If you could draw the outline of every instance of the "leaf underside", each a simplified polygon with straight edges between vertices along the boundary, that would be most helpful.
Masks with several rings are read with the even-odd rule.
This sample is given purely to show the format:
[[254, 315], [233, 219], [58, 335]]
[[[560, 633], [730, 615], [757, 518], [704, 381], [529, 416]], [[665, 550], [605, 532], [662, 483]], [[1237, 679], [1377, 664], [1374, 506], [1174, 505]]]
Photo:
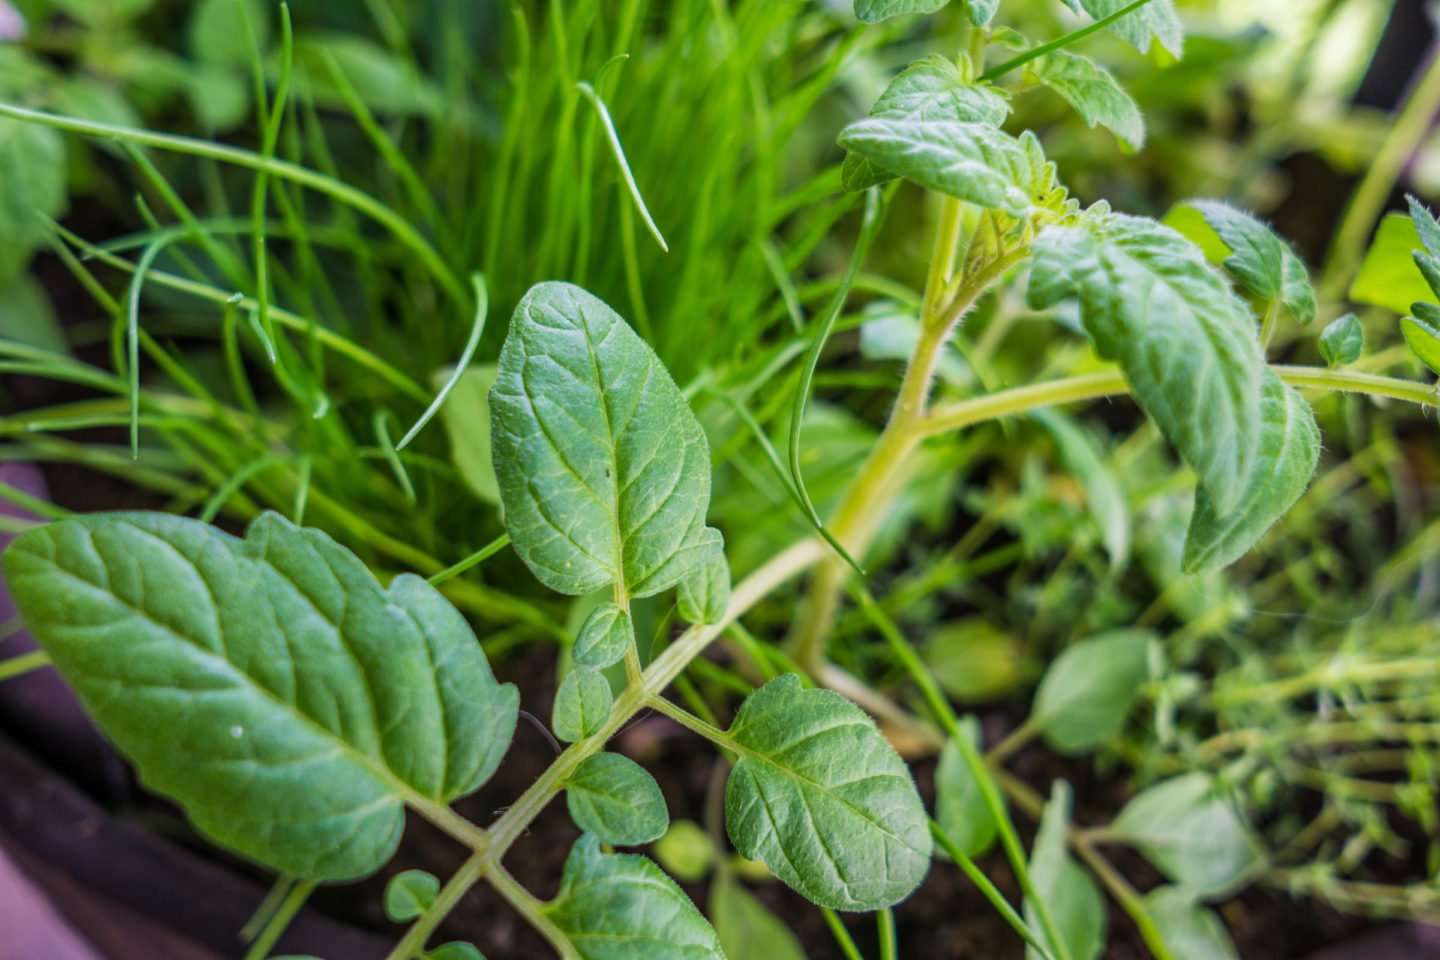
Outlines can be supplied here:
[[581, 829], [607, 843], [632, 846], [657, 840], [669, 826], [668, 811], [661, 790], [652, 776], [634, 761], [620, 754], [603, 752], [587, 757], [566, 781], [567, 805], [572, 818]]

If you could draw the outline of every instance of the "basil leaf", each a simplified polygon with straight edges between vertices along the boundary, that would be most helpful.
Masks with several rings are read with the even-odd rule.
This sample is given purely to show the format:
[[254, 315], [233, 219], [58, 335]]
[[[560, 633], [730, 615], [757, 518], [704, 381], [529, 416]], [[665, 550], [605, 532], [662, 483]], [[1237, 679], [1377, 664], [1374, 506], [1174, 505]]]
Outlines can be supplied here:
[[1263, 362], [1253, 317], [1193, 244], [1171, 229], [1149, 219], [1114, 214], [1102, 207], [1090, 209], [1077, 225], [1048, 227], [1034, 243], [1034, 261], [1028, 296], [1032, 306], [1044, 309], [1078, 295], [1082, 322], [1102, 357], [1119, 362], [1142, 408], [1197, 473], [1218, 514], [1229, 513], [1239, 502], [1257, 450]]
[[1347, 313], [1328, 324], [1322, 332], [1318, 342], [1321, 357], [1330, 367], [1338, 367], [1356, 362], [1364, 351], [1364, 328], [1354, 313]]
[[[959, 747], [952, 741], [947, 741], [941, 753], [935, 776], [936, 792], [936, 818], [942, 830], [961, 852], [973, 858], [982, 856], [995, 844], [998, 827], [985, 800], [981, 785], [972, 775]], [[977, 747], [981, 744], [979, 724], [972, 715], [961, 719], [960, 729]]]
[[929, 14], [939, 10], [948, 4], [951, 0], [855, 0], [855, 16], [863, 22], [872, 24], [897, 16], [912, 14]]
[[806, 960], [806, 954], [794, 934], [782, 920], [769, 910], [727, 870], [716, 879], [711, 889], [708, 911], [727, 958], [763, 958], [767, 960]]
[[[1009, 107], [1004, 98], [990, 88], [967, 83], [952, 61], [936, 54], [913, 62], [890, 83], [871, 109], [869, 116], [927, 122], [953, 120], [999, 126], [1008, 115]], [[850, 191], [860, 191], [892, 179], [894, 175], [885, 168], [855, 153], [847, 153], [841, 172], [842, 187]]]
[[1227, 799], [1217, 793], [1208, 775], [1197, 771], [1164, 781], [1133, 797], [1112, 824], [1112, 833], [1133, 844], [1162, 872], [1197, 895], [1206, 898], [1226, 895], [1241, 886], [1265, 860], [1259, 846]]
[[1033, 70], [1038, 79], [1068, 102], [1091, 128], [1102, 125], [1131, 147], [1138, 150], [1145, 141], [1145, 123], [1138, 106], [1110, 72], [1089, 58], [1061, 50], [1046, 55], [1034, 63]]
[[[1440, 374], [1440, 328], [1417, 317], [1404, 317], [1401, 321], [1402, 334], [1406, 343], [1414, 355], [1433, 372]], [[1417, 304], [1414, 306], [1425, 306], [1425, 304]]]
[[309, 880], [346, 880], [370, 874], [391, 857], [403, 828], [403, 803], [443, 804], [473, 791], [491, 776], [511, 741], [519, 705], [515, 686], [498, 684], [464, 618], [426, 581], [404, 574], [384, 589], [356, 557], [320, 531], [297, 528], [276, 514], [262, 514], [241, 541], [201, 522], [163, 514], [130, 513], [82, 516], [37, 528], [18, 538], [4, 555], [4, 573], [26, 623], [102, 730], [136, 765], [146, 785], [180, 802], [198, 828], [217, 841], [289, 876]]
[[[1159, 43], [1178, 58], [1183, 51], [1184, 29], [1173, 0], [1153, 0], [1141, 8], [1110, 25], [1109, 29], [1124, 39], [1142, 53], [1148, 52], [1152, 37]], [[1077, 12], [1084, 12], [1099, 21], [1131, 4], [1132, 0], [1062, 0], [1068, 7]]]
[[581, 666], [596, 669], [607, 667], [621, 660], [635, 641], [633, 621], [630, 613], [614, 603], [607, 601], [596, 607], [587, 618], [578, 634], [572, 653], [575, 662]]
[[1306, 326], [1315, 319], [1316, 302], [1306, 266], [1290, 244], [1259, 220], [1222, 202], [1210, 200], [1192, 200], [1187, 203], [1198, 211], [1232, 253], [1222, 264], [1252, 296], [1267, 302], [1280, 302], [1295, 321]]
[[1174, 886], [1165, 886], [1154, 890], [1144, 896], [1143, 905], [1159, 932], [1163, 942], [1175, 960], [1239, 960], [1239, 955], [1223, 922], [1214, 912], [1198, 904], [1193, 892]]
[[678, 593], [678, 605], [682, 617], [693, 623], [715, 624], [721, 622], [729, 602], [731, 587], [731, 574], [723, 553], [717, 551], [702, 568], [680, 583]]
[[[1071, 790], [1068, 782], [1061, 780], [1054, 784], [1051, 797], [1044, 810], [1035, 841], [1029, 868], [1031, 881], [1038, 896], [1043, 899], [1065, 948], [1063, 953], [1045, 932], [1032, 903], [1027, 899], [1023, 905], [1026, 923], [1048, 944], [1054, 956], [1067, 955], [1073, 960], [1096, 960], [1105, 945], [1106, 905], [1094, 880], [1066, 853], [1066, 835], [1070, 824]], [[1040, 952], [1027, 945], [1026, 960], [1041, 960]]]
[[424, 870], [410, 869], [392, 876], [386, 884], [384, 894], [384, 908], [387, 918], [396, 923], [408, 922], [422, 915], [433, 905], [440, 890], [440, 881], [436, 876]]
[[557, 691], [552, 712], [552, 727], [557, 738], [566, 742], [575, 742], [596, 734], [608, 719], [613, 705], [613, 695], [609, 681], [598, 671], [585, 667], [578, 667], [568, 672]]
[[[464, 483], [475, 496], [484, 501], [498, 504], [501, 498], [492, 457], [491, 420], [489, 393], [498, 375], [498, 367], [490, 363], [467, 368], [457, 381], [448, 400], [440, 409], [440, 416], [450, 442], [452, 460]], [[449, 377], [449, 369], [436, 373], [436, 389], [440, 388]]]
[[631, 846], [650, 842], [662, 837], [669, 825], [668, 810], [659, 786], [649, 773], [628, 757], [614, 753], [602, 752], [586, 758], [565, 782], [568, 809], [576, 825], [607, 843]]
[[916, 889], [927, 873], [933, 844], [925, 812], [908, 768], [882, 736], [871, 718], [849, 701], [831, 691], [803, 689], [799, 677], [791, 673], [772, 680], [745, 701], [728, 733], [740, 755], [726, 786], [726, 816], [729, 836], [742, 856], [763, 861], [780, 879], [815, 903], [839, 910], [870, 911], [894, 904]]
[[1204, 489], [1197, 490], [1195, 507], [1185, 541], [1182, 566], [1185, 573], [1200, 573], [1223, 568], [1250, 550], [1279, 519], [1284, 516], [1304, 492], [1314, 474], [1318, 462], [1321, 439], [1311, 407], [1301, 395], [1267, 368], [1262, 396], [1259, 449], [1238, 508], [1218, 518]]
[[635, 854], [604, 855], [597, 837], [585, 834], [576, 843], [566, 860], [559, 895], [541, 909], [571, 942], [583, 960], [726, 960], [716, 932], [681, 889], [650, 860]]
[[1062, 754], [1077, 754], [1092, 750], [1120, 730], [1147, 675], [1147, 650], [1154, 636], [1147, 631], [1135, 629], [1111, 631], [1071, 645], [1054, 660], [1038, 688], [1030, 718], [1047, 744]]
[[705, 563], [721, 544], [718, 532], [704, 525], [711, 490], [709, 446], [696, 418], [658, 357], [611, 308], [574, 285], [548, 281], [532, 288], [517, 305], [499, 361], [499, 375], [490, 394], [495, 465], [508, 529], [516, 550], [538, 579], [556, 591], [578, 596], [617, 582], [629, 597], [645, 597], [670, 588]]

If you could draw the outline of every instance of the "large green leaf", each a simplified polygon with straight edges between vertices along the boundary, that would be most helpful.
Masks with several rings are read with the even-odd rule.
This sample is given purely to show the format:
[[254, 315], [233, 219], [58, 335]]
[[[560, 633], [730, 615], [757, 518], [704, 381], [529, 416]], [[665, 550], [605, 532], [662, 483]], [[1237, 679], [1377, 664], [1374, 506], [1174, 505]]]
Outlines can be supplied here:
[[1030, 718], [1048, 744], [1061, 753], [1074, 754], [1091, 750], [1119, 731], [1147, 675], [1147, 652], [1154, 635], [1141, 629], [1122, 629], [1092, 637], [1068, 647], [1052, 663], [1038, 689]]
[[1238, 504], [1258, 447], [1263, 360], [1252, 315], [1195, 246], [1171, 229], [1148, 219], [1111, 213], [1102, 208], [1089, 211], [1078, 224], [1047, 228], [1036, 241], [1028, 299], [1034, 307], [1047, 308], [1071, 296], [1078, 296], [1082, 321], [1101, 356], [1119, 362], [1141, 406], [1198, 474], [1217, 514], [1226, 514]]
[[1262, 301], [1279, 302], [1296, 322], [1307, 325], [1313, 321], [1316, 313], [1316, 302], [1306, 266], [1290, 244], [1277, 235], [1270, 227], [1250, 215], [1222, 202], [1210, 200], [1192, 200], [1187, 203], [1196, 209], [1232, 253], [1224, 261], [1224, 266], [1250, 294]]
[[1229, 801], [1217, 791], [1209, 776], [1195, 771], [1154, 785], [1131, 800], [1112, 823], [1112, 831], [1117, 837], [1135, 844], [1159, 870], [1200, 897], [1227, 895], [1249, 879], [1263, 863], [1262, 850]]
[[[922, 122], [957, 121], [1000, 126], [1010, 109], [1004, 98], [990, 88], [967, 83], [952, 61], [936, 54], [913, 62], [890, 83], [871, 109], [869, 117]], [[856, 153], [848, 153], [842, 166], [842, 184], [847, 190], [858, 191], [892, 179], [894, 175], [886, 168]]]
[[519, 700], [514, 685], [498, 685], [464, 618], [425, 580], [402, 574], [385, 590], [356, 557], [320, 531], [298, 528], [273, 513], [258, 518], [242, 541], [196, 521], [159, 513], [96, 514], [46, 525], [19, 537], [4, 555], [4, 572], [26, 623], [106, 735], [134, 762], [147, 785], [181, 803], [197, 827], [217, 841], [293, 877], [341, 881], [373, 872], [391, 856], [403, 827], [403, 802], [446, 803], [475, 789], [492, 774], [510, 743]]
[[1103, 126], [1133, 148], [1138, 149], [1143, 145], [1145, 137], [1144, 119], [1134, 101], [1109, 71], [1089, 58], [1059, 50], [1040, 58], [1033, 67], [1036, 77], [1067, 101], [1090, 127]]
[[568, 808], [572, 818], [583, 831], [593, 834], [605, 842], [620, 845], [638, 845], [656, 840], [664, 834], [669, 824], [668, 810], [659, 786], [651, 775], [631, 759], [616, 753], [602, 752], [586, 758], [565, 782]]
[[744, 702], [728, 734], [740, 754], [726, 789], [727, 828], [732, 841], [743, 856], [763, 861], [781, 879], [817, 904], [839, 910], [870, 911], [894, 904], [916, 889], [928, 870], [932, 847], [925, 811], [908, 768], [882, 736], [871, 718], [849, 701], [830, 691], [803, 688], [797, 675], [788, 674], [772, 680]]
[[[1173, 0], [1153, 0], [1140, 9], [1121, 18], [1108, 28], [1142, 52], [1148, 51], [1152, 38], [1178, 57], [1182, 51], [1184, 39], [1184, 29]], [[1073, 11], [1086, 13], [1098, 20], [1120, 11], [1131, 4], [1134, 0], [1063, 0]]]
[[683, 891], [649, 859], [635, 854], [607, 855], [601, 852], [599, 839], [587, 834], [576, 842], [565, 864], [559, 895], [542, 909], [574, 946], [582, 960], [726, 960], [716, 932]]
[[855, 15], [864, 23], [876, 23], [893, 17], [910, 14], [926, 14], [935, 12], [947, 5], [951, 0], [855, 0]]
[[[1094, 880], [1066, 852], [1066, 834], [1070, 826], [1071, 790], [1068, 782], [1061, 780], [1054, 784], [1051, 797], [1045, 808], [1035, 840], [1029, 868], [1031, 881], [1038, 896], [1044, 900], [1064, 949], [1063, 954], [1074, 960], [1096, 960], [1105, 944], [1106, 911], [1105, 902]], [[1027, 898], [1024, 904], [1025, 918], [1031, 929], [1039, 932], [1055, 957], [1063, 953], [1049, 937], [1032, 902]], [[1027, 945], [1026, 960], [1040, 960], [1041, 953]]]
[[720, 533], [704, 525], [710, 494], [710, 461], [707, 441], [690, 408], [656, 354], [603, 302], [574, 285], [548, 281], [532, 288], [517, 306], [499, 361], [499, 376], [491, 392], [494, 458], [507, 524], [515, 549], [540, 580], [556, 591], [579, 596], [617, 581], [629, 596], [644, 597], [673, 586], [705, 563], [720, 546]]
[[1320, 435], [1311, 407], [1301, 395], [1267, 368], [1262, 396], [1259, 450], [1238, 507], [1223, 517], [1217, 516], [1204, 489], [1197, 490], [1195, 508], [1186, 538], [1182, 563], [1185, 573], [1199, 573], [1222, 568], [1249, 551], [1280, 518], [1284, 516], [1304, 492], [1314, 474], [1320, 451]]

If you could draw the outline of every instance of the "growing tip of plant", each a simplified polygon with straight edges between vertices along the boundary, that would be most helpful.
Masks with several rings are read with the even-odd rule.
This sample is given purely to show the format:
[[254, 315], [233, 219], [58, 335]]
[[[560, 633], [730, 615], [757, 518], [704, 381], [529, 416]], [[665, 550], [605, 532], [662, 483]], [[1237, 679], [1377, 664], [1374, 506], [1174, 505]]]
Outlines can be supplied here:
[[[578, 81], [575, 87], [594, 107], [605, 131], [612, 153], [634, 203], [651, 234], [664, 252], [669, 253], [668, 245], [646, 204], [631, 170], [617, 131], [607, 108], [593, 86], [586, 81]], [[613, 58], [605, 66], [612, 64], [619, 58]], [[600, 73], [605, 72], [603, 66]]]

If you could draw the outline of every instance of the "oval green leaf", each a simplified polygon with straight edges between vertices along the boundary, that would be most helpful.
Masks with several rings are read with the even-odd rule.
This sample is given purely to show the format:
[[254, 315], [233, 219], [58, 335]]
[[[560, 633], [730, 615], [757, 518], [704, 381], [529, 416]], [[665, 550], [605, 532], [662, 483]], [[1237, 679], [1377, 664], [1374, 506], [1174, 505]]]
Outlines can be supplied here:
[[626, 596], [643, 597], [670, 588], [699, 568], [721, 544], [718, 532], [704, 525], [711, 490], [709, 446], [696, 418], [658, 357], [613, 310], [594, 296], [568, 283], [548, 282], [533, 286], [517, 306], [500, 356], [498, 377], [490, 395], [494, 459], [507, 526], [515, 549], [539, 580], [556, 591], [578, 596], [618, 582]]
[[578, 634], [573, 650], [574, 661], [579, 665], [596, 669], [607, 667], [621, 660], [634, 642], [635, 635], [631, 615], [617, 604], [607, 601], [596, 607], [587, 618]]
[[1070, 646], [1054, 660], [1038, 688], [1030, 719], [1047, 743], [1062, 754], [1077, 754], [1089, 751], [1120, 730], [1147, 674], [1147, 649], [1154, 635], [1142, 630], [1120, 630], [1093, 637]]
[[946, 6], [951, 0], [855, 0], [855, 15], [863, 22], [873, 24], [890, 18], [903, 15], [932, 13]]
[[868, 911], [890, 906], [912, 893], [928, 872], [933, 843], [924, 809], [908, 768], [883, 737], [872, 719], [851, 702], [830, 691], [803, 688], [798, 675], [788, 674], [772, 680], [744, 702], [727, 736], [740, 755], [726, 786], [726, 814], [729, 837], [744, 858], [763, 861], [780, 879], [815, 903], [838, 910]]
[[[1073, 960], [1097, 960], [1105, 944], [1106, 906], [1095, 880], [1067, 854], [1066, 835], [1070, 825], [1071, 789], [1067, 781], [1060, 780], [1053, 785], [1051, 797], [1044, 810], [1035, 841], [1029, 868], [1031, 881], [1038, 896], [1043, 899], [1064, 949], [1060, 949], [1049, 937], [1032, 902], [1027, 898], [1024, 904], [1024, 916], [1031, 929], [1038, 932], [1053, 956], [1067, 956]], [[1042, 960], [1042, 954], [1032, 946], [1026, 946], [1026, 960]]]
[[783, 921], [768, 909], [728, 871], [717, 878], [712, 886], [708, 911], [727, 957], [734, 958], [763, 958], [767, 960], [806, 960], [806, 954], [795, 935]]
[[[936, 790], [936, 819], [941, 829], [962, 853], [973, 858], [980, 857], [992, 847], [997, 837], [998, 826], [986, 802], [982, 788], [965, 762], [960, 747], [952, 741], [947, 741], [941, 753], [935, 776]], [[978, 747], [980, 743], [979, 724], [972, 715], [961, 719], [960, 731]]]
[[651, 775], [631, 759], [620, 754], [604, 752], [586, 758], [565, 783], [569, 812], [576, 825], [607, 843], [630, 846], [651, 842], [665, 834], [669, 824], [668, 810], [659, 786]]
[[1114, 835], [1135, 845], [1160, 871], [1202, 898], [1228, 894], [1247, 882], [1265, 862], [1259, 845], [1226, 797], [1218, 793], [1208, 775], [1198, 772], [1179, 776], [1150, 787], [1130, 801], [1111, 825]]
[[1318, 344], [1322, 359], [1331, 367], [1337, 367], [1355, 363], [1364, 351], [1364, 327], [1354, 313], [1346, 313], [1326, 326], [1319, 339]]
[[444, 804], [475, 789], [491, 775], [509, 746], [517, 716], [518, 693], [512, 684], [498, 684], [466, 620], [426, 581], [404, 574], [384, 589], [356, 557], [320, 531], [296, 527], [274, 513], [257, 518], [242, 541], [197, 521], [160, 513], [97, 514], [45, 525], [18, 538], [4, 555], [4, 573], [27, 625], [105, 734], [134, 762], [145, 784], [180, 803], [198, 828], [217, 841], [291, 877], [317, 881], [346, 880], [369, 874], [391, 857], [403, 828], [403, 806]]
[[1199, 904], [1193, 892], [1174, 886], [1164, 886], [1151, 891], [1143, 899], [1143, 907], [1160, 933], [1161, 939], [1175, 960], [1239, 960], [1239, 954], [1222, 920], [1211, 910]]
[[682, 617], [691, 623], [714, 624], [722, 620], [729, 602], [731, 587], [731, 576], [729, 566], [722, 551], [716, 551], [704, 566], [679, 584], [678, 595], [678, 605]]
[[552, 728], [559, 739], [566, 742], [576, 742], [597, 733], [608, 719], [613, 705], [613, 695], [609, 681], [598, 671], [585, 667], [577, 667], [567, 674], [557, 691], [552, 714]]
[[1416, 317], [1405, 317], [1400, 321], [1404, 340], [1414, 355], [1434, 373], [1440, 374], [1440, 329]]
[[396, 923], [403, 923], [413, 920], [426, 912], [435, 901], [441, 887], [439, 879], [427, 871], [416, 869], [403, 871], [391, 877], [386, 885], [384, 893], [384, 908], [387, 918]]

